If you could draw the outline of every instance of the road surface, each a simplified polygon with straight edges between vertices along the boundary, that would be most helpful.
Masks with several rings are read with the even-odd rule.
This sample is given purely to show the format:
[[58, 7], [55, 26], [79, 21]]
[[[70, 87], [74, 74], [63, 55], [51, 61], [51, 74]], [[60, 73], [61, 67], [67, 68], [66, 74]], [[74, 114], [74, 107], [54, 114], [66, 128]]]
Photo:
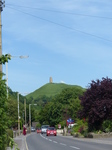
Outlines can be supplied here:
[[27, 136], [26, 140], [28, 148], [28, 150], [112, 150], [112, 138], [106, 139], [81, 139], [77, 138], [79, 139], [72, 137], [68, 137], [57, 135], [59, 136], [47, 136], [44, 134], [38, 134], [35, 132], [36, 133], [31, 133], [31, 135]]

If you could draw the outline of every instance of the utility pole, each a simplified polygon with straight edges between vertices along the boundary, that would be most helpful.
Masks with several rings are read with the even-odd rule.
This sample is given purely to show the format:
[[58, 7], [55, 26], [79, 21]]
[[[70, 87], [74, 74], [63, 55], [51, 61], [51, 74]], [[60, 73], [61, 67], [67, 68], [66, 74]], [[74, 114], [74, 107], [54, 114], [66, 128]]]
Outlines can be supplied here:
[[31, 132], [31, 105], [38, 105], [36, 104], [29, 104], [29, 124], [30, 134]]
[[[0, 0], [0, 58], [2, 55], [2, 28], [1, 15], [2, 10], [3, 12], [3, 7], [5, 7], [5, 0], [4, 1]], [[0, 72], [2, 72], [2, 65], [0, 65]]]
[[25, 115], [25, 127], [26, 125], [26, 99], [24, 99], [24, 103]]
[[31, 132], [31, 112], [30, 108], [31, 104], [29, 104], [29, 124], [30, 134]]
[[19, 109], [19, 93], [17, 93], [17, 97], [18, 107], [18, 133], [20, 136], [20, 122]]

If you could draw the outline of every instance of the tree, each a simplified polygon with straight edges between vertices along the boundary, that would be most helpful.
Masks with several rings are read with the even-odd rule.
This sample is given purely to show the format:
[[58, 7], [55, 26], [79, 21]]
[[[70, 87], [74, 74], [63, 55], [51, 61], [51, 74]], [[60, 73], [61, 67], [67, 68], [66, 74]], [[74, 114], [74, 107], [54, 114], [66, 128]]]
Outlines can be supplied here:
[[44, 123], [49, 124], [53, 126], [59, 124], [57, 123], [64, 121], [62, 120], [67, 121], [65, 120], [69, 118], [70, 117], [72, 117], [72, 119], [76, 119], [77, 117], [77, 113], [79, 110], [81, 106], [80, 103], [79, 96], [83, 94], [84, 91], [81, 89], [76, 88], [72, 87], [74, 88], [68, 88], [63, 90], [61, 93], [54, 97], [52, 97], [52, 100], [45, 105], [41, 110], [39, 114], [39, 117], [38, 118], [40, 123], [42, 124]]
[[[7, 94], [6, 87], [6, 83], [5, 83], [6, 81], [2, 79], [3, 73], [0, 72], [0, 149], [5, 150], [5, 149], [7, 145], [7, 135], [6, 131], [8, 123], [7, 112]], [[10, 60], [9, 55], [2, 55], [0, 58], [0, 64], [6, 64], [4, 63], [9, 61], [8, 60], [9, 58]]]
[[80, 112], [80, 116], [86, 118], [88, 118], [88, 126], [90, 131], [94, 130], [94, 129], [98, 130], [101, 129], [102, 122], [105, 120], [110, 119], [112, 120], [112, 79], [109, 79], [108, 77], [106, 78], [102, 78], [101, 82], [100, 80], [92, 81], [92, 82], [88, 88], [87, 90], [82, 97], [80, 97], [82, 107], [83, 107], [82, 111]]
[[5, 80], [2, 80], [1, 75], [0, 77], [0, 149], [5, 150], [6, 144], [7, 134], [6, 136], [7, 122], [7, 113], [6, 115], [7, 109], [7, 105], [6, 96], [7, 98], [6, 91], [6, 87]]
[[12, 99], [11, 100], [9, 96], [8, 103], [7, 102], [8, 106], [8, 111], [7, 109], [8, 114], [7, 115], [10, 121], [9, 122], [8, 127], [11, 128], [13, 127], [14, 128], [18, 126], [18, 122], [17, 124], [18, 120], [18, 116], [17, 105], [17, 99], [16, 101]]

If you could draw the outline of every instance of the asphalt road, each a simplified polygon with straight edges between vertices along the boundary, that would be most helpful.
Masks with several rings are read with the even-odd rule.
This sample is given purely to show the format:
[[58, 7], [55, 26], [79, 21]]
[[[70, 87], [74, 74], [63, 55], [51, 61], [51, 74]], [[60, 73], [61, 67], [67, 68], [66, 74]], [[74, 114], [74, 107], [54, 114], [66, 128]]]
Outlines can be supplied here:
[[79, 139], [71, 137], [57, 136], [48, 136], [48, 137], [44, 134], [37, 134], [36, 132], [34, 133], [30, 134], [32, 135], [27, 136], [26, 140], [28, 148], [28, 150], [112, 150], [112, 139]]

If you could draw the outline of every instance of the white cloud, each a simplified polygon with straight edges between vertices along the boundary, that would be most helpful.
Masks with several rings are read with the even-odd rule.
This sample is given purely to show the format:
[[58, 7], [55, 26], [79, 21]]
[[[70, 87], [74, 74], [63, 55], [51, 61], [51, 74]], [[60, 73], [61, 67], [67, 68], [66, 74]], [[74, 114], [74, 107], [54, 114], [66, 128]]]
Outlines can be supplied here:
[[65, 85], [65, 82], [61, 80], [60, 83], [64, 83]]

